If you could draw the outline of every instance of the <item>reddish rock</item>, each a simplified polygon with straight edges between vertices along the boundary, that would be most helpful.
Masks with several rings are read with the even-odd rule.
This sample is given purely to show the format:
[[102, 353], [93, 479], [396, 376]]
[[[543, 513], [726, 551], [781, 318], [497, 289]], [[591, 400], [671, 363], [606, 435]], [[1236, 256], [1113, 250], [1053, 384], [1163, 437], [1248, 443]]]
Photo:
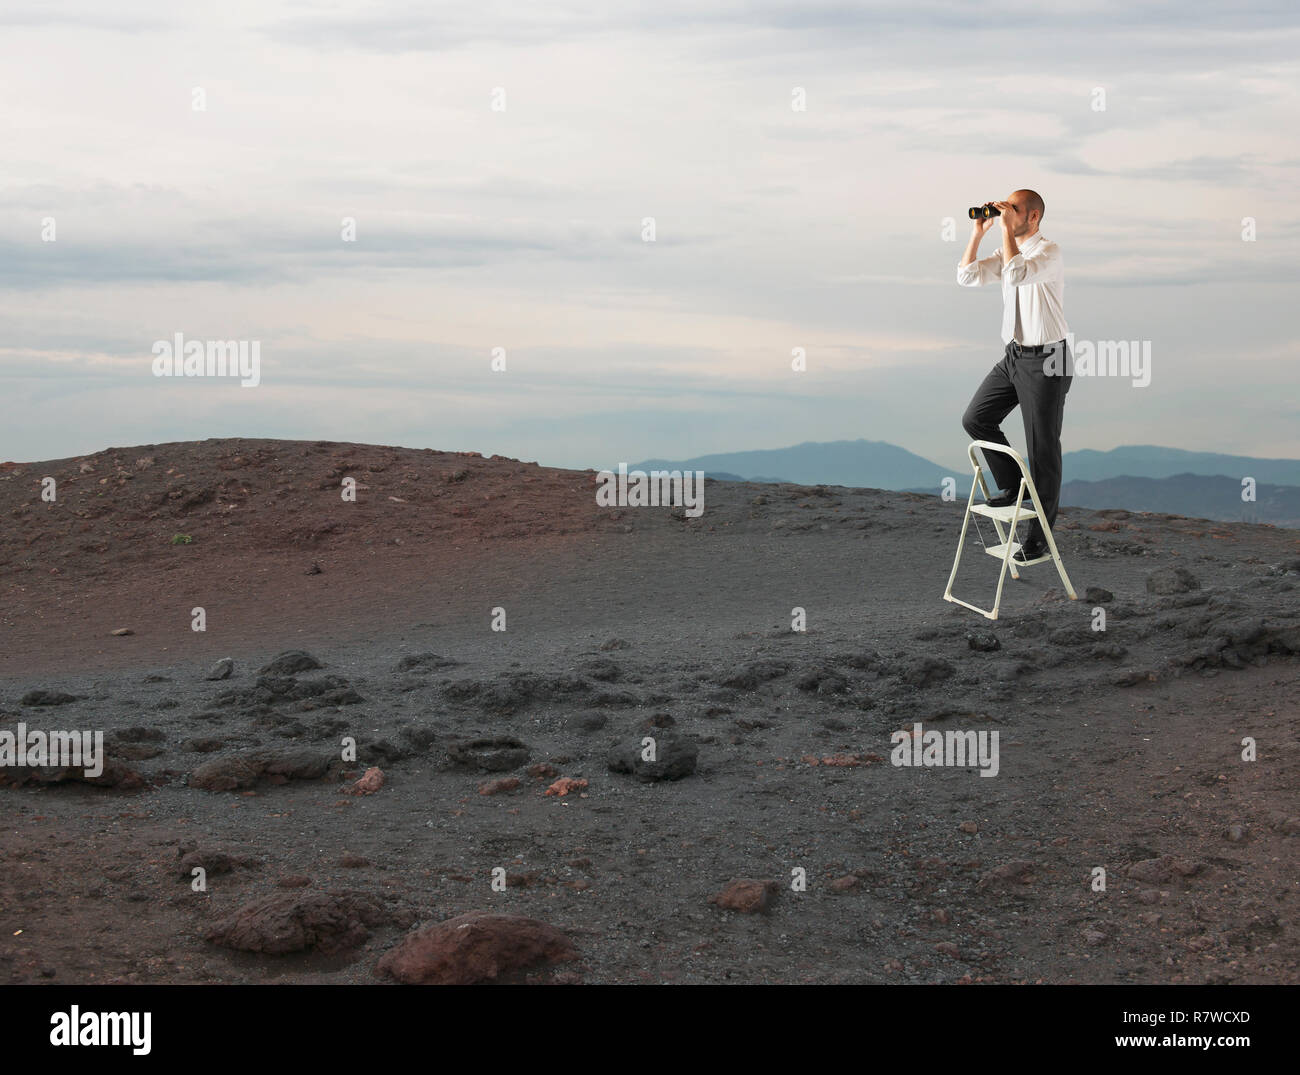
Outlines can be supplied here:
[[566, 962], [577, 958], [576, 948], [564, 933], [544, 922], [526, 917], [482, 911], [473, 911], [412, 933], [380, 959], [375, 968], [376, 975], [386, 975], [406, 984], [465, 985], [494, 980], [501, 976], [540, 963]]
[[377, 767], [372, 767], [367, 769], [361, 778], [349, 788], [344, 789], [344, 793], [361, 796], [373, 794], [382, 788], [385, 782], [385, 775], [382, 770]]
[[529, 766], [527, 772], [529, 776], [538, 779], [553, 779], [559, 775], [559, 771], [553, 764], [542, 762]]
[[479, 786], [478, 794], [488, 796], [512, 791], [521, 786], [521, 781], [515, 777], [504, 777], [486, 782]]
[[829, 767], [857, 767], [877, 762], [883, 761], [883, 756], [872, 753], [839, 753], [829, 756], [825, 756], [820, 759], [820, 764]]
[[1015, 884], [1028, 884], [1030, 879], [1029, 874], [1034, 869], [1032, 862], [1017, 860], [998, 866], [983, 876], [977, 885], [977, 889], [982, 891], [991, 887]]
[[960, 959], [960, 951], [958, 947], [955, 943], [948, 941], [939, 942], [934, 945], [934, 950], [939, 953], [953, 959]]
[[205, 932], [204, 940], [219, 946], [258, 953], [281, 954], [312, 949], [331, 954], [361, 943], [369, 936], [367, 926], [383, 925], [391, 921], [391, 916], [376, 899], [360, 893], [303, 892], [279, 893], [256, 899], [223, 918]]
[[546, 789], [545, 795], [562, 797], [572, 793], [584, 790], [588, 787], [588, 780], [581, 778], [575, 778], [561, 777]]
[[754, 913], [765, 912], [769, 905], [770, 897], [778, 891], [778, 883], [773, 880], [734, 879], [721, 892], [710, 898], [710, 902], [716, 905], [719, 909], [736, 911], [742, 913]]
[[835, 892], [842, 892], [851, 890], [857, 888], [860, 882], [858, 878], [852, 875], [848, 875], [835, 879], [830, 884], [830, 889]]

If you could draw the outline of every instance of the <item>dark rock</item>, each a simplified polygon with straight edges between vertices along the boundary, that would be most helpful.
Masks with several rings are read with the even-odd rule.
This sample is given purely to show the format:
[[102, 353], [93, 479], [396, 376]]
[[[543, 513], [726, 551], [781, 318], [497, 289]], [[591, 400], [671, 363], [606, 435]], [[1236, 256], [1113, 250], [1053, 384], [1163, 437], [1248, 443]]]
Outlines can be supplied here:
[[7, 783], [20, 786], [27, 783], [44, 784], [82, 783], [118, 790], [133, 790], [143, 787], [146, 781], [140, 773], [116, 760], [105, 758], [102, 763], [102, 772], [97, 776], [86, 776], [84, 767], [36, 767], [28, 766], [0, 767], [0, 787]]
[[174, 870], [178, 877], [187, 880], [192, 878], [192, 871], [196, 868], [202, 868], [208, 877], [231, 873], [238, 867], [253, 867], [261, 864], [255, 858], [232, 854], [223, 850], [208, 848], [187, 850], [178, 847], [177, 851], [179, 858]]
[[591, 706], [616, 707], [627, 707], [641, 705], [642, 701], [635, 693], [625, 690], [607, 690], [594, 692], [584, 703]]
[[581, 674], [595, 680], [603, 682], [613, 682], [619, 679], [622, 674], [622, 670], [618, 663], [608, 658], [600, 658], [584, 662], [580, 667]]
[[56, 690], [36, 689], [24, 693], [19, 704], [30, 706], [49, 706], [67, 704], [77, 700], [77, 696]]
[[302, 650], [291, 650], [280, 653], [259, 671], [263, 674], [289, 676], [302, 672], [323, 667], [321, 663], [311, 655]]
[[442, 688], [444, 697], [448, 700], [454, 702], [463, 702], [470, 701], [482, 691], [483, 684], [476, 680], [465, 679], [448, 682]]
[[719, 680], [721, 685], [735, 689], [746, 690], [754, 690], [762, 683], [784, 675], [791, 669], [788, 662], [769, 658], [748, 662], [737, 670]]
[[256, 899], [218, 921], [204, 933], [204, 940], [218, 946], [257, 953], [284, 954], [314, 949], [328, 955], [347, 949], [365, 941], [369, 935], [368, 927], [388, 924], [393, 918], [377, 899], [361, 893], [303, 891], [272, 894]]
[[192, 771], [189, 778], [189, 787], [210, 791], [228, 791], [252, 788], [262, 780], [281, 784], [293, 780], [319, 779], [341, 770], [342, 762], [337, 756], [306, 749], [282, 751], [260, 751], [249, 754], [223, 757], [204, 763]]
[[283, 778], [280, 782], [291, 780], [310, 780], [319, 779], [342, 768], [342, 762], [337, 756], [308, 749], [300, 749], [260, 754], [258, 758], [263, 764], [263, 776], [270, 778]]
[[851, 687], [847, 679], [829, 667], [817, 665], [804, 670], [795, 681], [796, 687], [801, 690], [823, 694], [834, 694], [846, 692]]
[[234, 670], [234, 662], [232, 658], [227, 657], [219, 660], [214, 664], [205, 677], [208, 680], [223, 680], [229, 678], [232, 674]]
[[1084, 597], [1085, 601], [1091, 604], [1105, 604], [1113, 601], [1114, 597], [1113, 593], [1107, 589], [1101, 587], [1091, 586], [1086, 589]]
[[335, 675], [326, 675], [316, 679], [299, 681], [291, 684], [284, 693], [288, 699], [299, 701], [311, 699], [318, 705], [332, 705], [337, 706], [357, 704], [363, 701], [362, 697], [353, 689], [345, 678]]
[[1158, 568], [1147, 577], [1146, 588], [1149, 593], [1161, 595], [1181, 594], [1200, 589], [1200, 583], [1190, 571], [1180, 566]]
[[429, 652], [430, 653], [413, 654], [402, 657], [394, 668], [394, 672], [401, 673], [413, 671], [429, 671], [459, 665], [460, 661]]
[[263, 766], [247, 758], [236, 756], [215, 759], [199, 766], [190, 774], [189, 787], [212, 791], [229, 791], [250, 788], [255, 786], [261, 774]]
[[395, 744], [388, 740], [379, 740], [361, 745], [358, 754], [358, 760], [368, 766], [390, 766], [394, 763], [411, 756], [412, 750], [406, 747]]
[[642, 737], [631, 738], [613, 746], [607, 756], [608, 769], [618, 773], [630, 773], [645, 783], [681, 779], [695, 772], [698, 756], [698, 748], [692, 741], [665, 732], [658, 732], [648, 737], [654, 740], [654, 762], [646, 761], [643, 756], [645, 749]]
[[983, 652], [991, 652], [999, 650], [1001, 646], [1000, 639], [994, 634], [990, 632], [968, 632], [965, 637], [970, 649]]
[[221, 749], [225, 745], [221, 739], [208, 737], [186, 739], [180, 743], [179, 749], [184, 752], [201, 753], [211, 753]]
[[454, 765], [492, 772], [506, 771], [522, 767], [529, 758], [530, 748], [522, 742], [512, 737], [483, 738], [454, 743], [448, 747], [448, 756]]

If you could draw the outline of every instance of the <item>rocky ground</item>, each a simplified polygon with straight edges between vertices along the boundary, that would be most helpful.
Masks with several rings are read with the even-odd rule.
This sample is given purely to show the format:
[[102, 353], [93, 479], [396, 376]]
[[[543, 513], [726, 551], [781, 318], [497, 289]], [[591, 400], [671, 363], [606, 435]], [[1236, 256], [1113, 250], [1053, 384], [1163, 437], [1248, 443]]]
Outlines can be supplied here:
[[[1024, 569], [994, 623], [942, 600], [965, 502], [875, 491], [709, 482], [702, 519], [669, 509], [597, 509], [592, 475], [479, 456], [344, 444], [225, 440], [119, 449], [70, 460], [0, 466], [0, 729], [104, 730], [111, 762], [95, 784], [66, 768], [0, 767], [0, 982], [353, 982], [510, 980], [580, 982], [1297, 982], [1297, 656], [1300, 652], [1300, 534], [1270, 527], [1063, 508], [1056, 534], [1080, 600], [1068, 601], [1050, 563]], [[892, 764], [893, 732], [922, 729], [998, 732], [999, 772]], [[972, 532], [956, 593], [989, 601], [997, 573]], [[356, 479], [356, 503], [340, 498], [345, 478]]]

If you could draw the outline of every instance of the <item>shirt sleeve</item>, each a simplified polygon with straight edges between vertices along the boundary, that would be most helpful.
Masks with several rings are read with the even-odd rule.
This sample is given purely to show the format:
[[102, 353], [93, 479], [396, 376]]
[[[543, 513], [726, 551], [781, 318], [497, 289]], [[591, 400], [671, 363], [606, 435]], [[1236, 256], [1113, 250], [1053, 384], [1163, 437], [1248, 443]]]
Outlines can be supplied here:
[[1005, 270], [1008, 282], [1016, 286], [1044, 282], [1055, 277], [1062, 271], [1063, 263], [1059, 247], [1054, 243], [1045, 243], [1041, 249], [1027, 257], [1022, 254], [1018, 254], [1006, 263]]
[[969, 287], [979, 287], [990, 283], [1000, 278], [1003, 268], [1000, 254], [995, 254], [989, 257], [974, 261], [964, 266], [959, 265], [957, 272], [957, 281], [960, 286]]

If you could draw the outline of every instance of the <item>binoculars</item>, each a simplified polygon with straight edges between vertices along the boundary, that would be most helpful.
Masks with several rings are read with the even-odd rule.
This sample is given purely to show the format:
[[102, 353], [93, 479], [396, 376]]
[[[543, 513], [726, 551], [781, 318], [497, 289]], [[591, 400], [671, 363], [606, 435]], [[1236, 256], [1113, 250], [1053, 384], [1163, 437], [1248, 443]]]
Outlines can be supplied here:
[[972, 207], [968, 209], [968, 217], [973, 220], [977, 219], [999, 217], [1001, 211], [991, 205], [985, 205], [978, 207]]

